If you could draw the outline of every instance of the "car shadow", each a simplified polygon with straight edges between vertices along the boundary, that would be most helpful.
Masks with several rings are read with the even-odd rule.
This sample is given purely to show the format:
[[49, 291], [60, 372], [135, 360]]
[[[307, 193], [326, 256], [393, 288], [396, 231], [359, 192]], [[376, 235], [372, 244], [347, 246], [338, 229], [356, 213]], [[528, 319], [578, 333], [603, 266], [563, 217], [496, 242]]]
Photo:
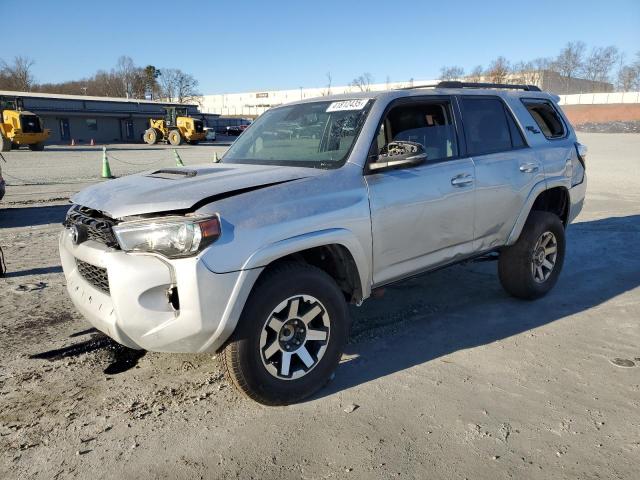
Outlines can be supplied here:
[[56, 273], [62, 273], [62, 266], [52, 266], [48, 267], [33, 268], [29, 269], [20, 271], [8, 271], [5, 275], [6, 278], [22, 277], [27, 276], [36, 275], [40, 275]]
[[70, 207], [69, 205], [55, 205], [51, 206], [26, 207], [22, 208], [0, 208], [0, 231], [4, 228], [13, 228], [61, 223], [64, 221], [66, 214]]
[[473, 262], [445, 269], [408, 280], [388, 288], [383, 298], [372, 298], [361, 307], [351, 309], [353, 323], [351, 338], [334, 380], [312, 398], [321, 398], [439, 358], [456, 351], [488, 344], [565, 318], [592, 308], [640, 286], [640, 214], [581, 222], [570, 226], [567, 233], [567, 255], [562, 273], [554, 289], [545, 297], [536, 301], [522, 301], [509, 297], [502, 289], [498, 280], [496, 262]]

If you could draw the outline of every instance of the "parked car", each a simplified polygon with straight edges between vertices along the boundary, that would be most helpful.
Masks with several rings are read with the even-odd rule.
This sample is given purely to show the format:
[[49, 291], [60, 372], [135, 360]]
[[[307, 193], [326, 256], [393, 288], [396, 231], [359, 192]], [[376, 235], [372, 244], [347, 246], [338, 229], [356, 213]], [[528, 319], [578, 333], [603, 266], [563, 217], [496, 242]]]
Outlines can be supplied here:
[[[557, 97], [530, 86], [447, 83], [436, 87], [340, 95], [289, 104], [268, 110], [231, 146], [219, 164], [152, 171], [98, 184], [75, 194], [60, 237], [60, 252], [69, 293], [78, 310], [96, 327], [127, 347], [164, 352], [219, 352], [230, 380], [245, 394], [264, 405], [289, 404], [311, 395], [328, 381], [337, 366], [349, 334], [348, 303], [360, 305], [373, 290], [411, 276], [480, 256], [498, 256], [498, 276], [505, 290], [516, 298], [533, 299], [543, 296], [556, 284], [565, 256], [565, 229], [582, 209], [586, 188], [585, 149], [557, 104]], [[293, 130], [292, 123], [310, 134], [274, 135], [278, 131]]]
[[240, 135], [249, 125], [244, 124], [242, 125], [228, 126], [226, 127], [226, 131], [227, 135], [236, 136]]
[[0, 201], [4, 197], [6, 188], [6, 184], [4, 179], [2, 175], [2, 165], [0, 162]]

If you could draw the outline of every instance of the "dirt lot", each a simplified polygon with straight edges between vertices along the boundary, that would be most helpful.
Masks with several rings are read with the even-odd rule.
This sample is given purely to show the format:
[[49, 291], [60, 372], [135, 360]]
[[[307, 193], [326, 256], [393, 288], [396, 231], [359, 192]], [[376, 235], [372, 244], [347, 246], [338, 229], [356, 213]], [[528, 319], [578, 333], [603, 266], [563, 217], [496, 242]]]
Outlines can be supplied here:
[[[640, 479], [640, 134], [583, 134], [580, 140], [589, 145], [589, 188], [586, 209], [569, 231], [567, 260], [558, 285], [548, 297], [532, 303], [509, 299], [498, 284], [494, 262], [470, 263], [414, 279], [387, 289], [385, 296], [353, 309], [354, 325], [351, 342], [333, 382], [309, 402], [284, 408], [265, 408], [239, 396], [223, 377], [217, 360], [210, 355], [140, 354], [117, 346], [95, 331], [76, 313], [66, 295], [55, 240], [67, 207], [61, 201], [37, 202], [44, 198], [59, 198], [93, 180], [99, 171], [99, 151], [10, 152], [3, 167], [10, 183], [56, 183], [52, 185], [11, 186], [0, 213], [0, 237], [11, 273], [0, 284], [0, 478], [258, 478], [354, 478], [451, 478]], [[122, 161], [171, 163], [171, 151], [114, 151]], [[197, 146], [180, 150], [186, 164], [210, 157], [216, 147]], [[117, 175], [142, 168], [129, 165]]]

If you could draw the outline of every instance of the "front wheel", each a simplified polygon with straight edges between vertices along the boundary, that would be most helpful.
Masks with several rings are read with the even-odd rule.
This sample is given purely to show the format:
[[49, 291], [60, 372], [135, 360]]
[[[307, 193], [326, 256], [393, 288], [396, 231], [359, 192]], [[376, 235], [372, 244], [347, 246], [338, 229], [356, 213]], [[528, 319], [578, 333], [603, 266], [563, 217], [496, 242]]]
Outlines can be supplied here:
[[563, 224], [558, 216], [549, 212], [532, 211], [517, 242], [513, 245], [505, 248], [500, 254], [498, 265], [499, 277], [503, 288], [514, 297], [525, 299], [535, 299], [543, 296], [551, 290], [557, 281], [563, 265], [565, 250], [565, 232]]
[[153, 128], [148, 128], [144, 133], [143, 138], [144, 142], [150, 145], [155, 145], [158, 141], [158, 132]]
[[334, 281], [324, 271], [306, 264], [286, 263], [266, 271], [258, 281], [247, 302], [233, 336], [222, 356], [226, 371], [230, 379], [241, 392], [258, 402], [267, 405], [282, 405], [294, 403], [311, 395], [325, 385], [336, 368], [348, 337], [350, 320], [344, 296]]
[[31, 144], [29, 146], [30, 150], [33, 151], [43, 151], [44, 149], [44, 143], [42, 142], [37, 142], [39, 143]]

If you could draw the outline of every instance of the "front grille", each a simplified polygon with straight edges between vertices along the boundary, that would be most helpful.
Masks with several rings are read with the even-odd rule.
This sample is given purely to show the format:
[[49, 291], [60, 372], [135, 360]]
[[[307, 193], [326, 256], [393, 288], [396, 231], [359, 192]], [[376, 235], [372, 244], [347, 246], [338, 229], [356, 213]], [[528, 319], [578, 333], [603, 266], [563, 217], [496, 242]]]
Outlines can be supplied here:
[[101, 212], [77, 205], [74, 205], [69, 211], [63, 225], [67, 227], [77, 226], [81, 226], [86, 232], [88, 240], [93, 240], [102, 243], [111, 248], [119, 248], [118, 243], [113, 233], [112, 227], [117, 223], [109, 217], [104, 216]]
[[86, 281], [96, 288], [107, 294], [110, 294], [107, 270], [104, 268], [98, 267], [83, 261], [76, 259], [77, 268], [79, 273]]

